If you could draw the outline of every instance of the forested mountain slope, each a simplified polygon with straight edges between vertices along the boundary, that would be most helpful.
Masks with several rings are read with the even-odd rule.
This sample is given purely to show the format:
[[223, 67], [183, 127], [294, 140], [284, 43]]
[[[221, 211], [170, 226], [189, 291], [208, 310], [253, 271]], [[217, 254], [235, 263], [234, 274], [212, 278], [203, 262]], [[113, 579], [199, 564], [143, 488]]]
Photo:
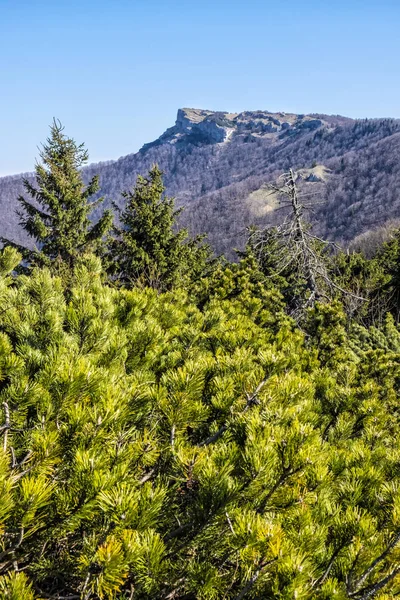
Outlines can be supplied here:
[[[115, 222], [110, 211], [91, 219], [99, 187], [96, 176], [83, 183], [82, 167], [87, 161], [86, 148], [64, 134], [62, 125], [54, 120], [35, 167], [36, 187], [26, 184], [28, 199], [20, 202], [22, 226], [36, 242], [37, 249], [16, 248], [10, 243], [0, 250], [0, 600], [371, 600], [389, 600], [400, 595], [400, 227], [371, 259], [358, 252], [329, 252], [329, 245], [309, 230], [301, 196], [304, 186], [323, 186], [333, 180], [333, 169], [319, 165], [297, 172], [290, 169], [275, 188], [253, 190], [246, 199], [252, 211], [269, 218], [275, 211], [277, 197], [288, 212], [281, 226], [250, 230], [245, 250], [233, 261], [213, 257], [201, 237], [189, 239], [187, 229], [179, 229], [174, 200], [166, 195], [158, 166], [138, 178]], [[189, 134], [174, 129], [159, 141], [159, 149], [186, 144], [185, 135], [201, 136], [198, 126]], [[214, 138], [235, 137], [235, 132], [216, 123], [204, 125]]]
[[[308, 169], [306, 176], [311, 187], [325, 202], [318, 204], [311, 217], [318, 231], [325, 236], [346, 244], [362, 233], [400, 216], [400, 202], [397, 191], [400, 183], [399, 148], [400, 121], [387, 119], [357, 121], [341, 117], [321, 115], [297, 115], [256, 111], [234, 114], [182, 108], [178, 113], [176, 124], [154, 142], [145, 145], [139, 152], [125, 156], [116, 161], [90, 165], [83, 171], [86, 180], [98, 173], [100, 177], [101, 193], [106, 199], [99, 212], [113, 201], [123, 205], [122, 191], [132, 187], [138, 174], [146, 172], [155, 161], [165, 173], [165, 183], [169, 194], [176, 196], [178, 205], [186, 207], [180, 219], [193, 233], [206, 232], [215, 250], [220, 253], [241, 245], [245, 226], [254, 223], [262, 225], [280, 220], [281, 214], [266, 193], [265, 185], [290, 167]], [[0, 235], [21, 242], [27, 242], [16, 213], [18, 195], [23, 193], [22, 175], [0, 178]]]

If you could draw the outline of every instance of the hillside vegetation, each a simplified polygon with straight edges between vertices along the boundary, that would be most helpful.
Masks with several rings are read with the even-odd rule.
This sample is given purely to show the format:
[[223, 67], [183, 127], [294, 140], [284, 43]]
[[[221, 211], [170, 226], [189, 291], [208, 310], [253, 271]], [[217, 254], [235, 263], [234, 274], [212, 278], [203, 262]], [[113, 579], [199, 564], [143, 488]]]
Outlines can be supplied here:
[[235, 262], [214, 258], [203, 237], [193, 239], [175, 223], [180, 213], [165, 193], [160, 170], [155, 166], [125, 192], [125, 204], [116, 221], [110, 212], [96, 220], [97, 178], [84, 185], [80, 168], [87, 158], [84, 147], [69, 139], [55, 121], [37, 164], [35, 188], [28, 180], [19, 203], [23, 228], [35, 240], [35, 248], [18, 247], [6, 240], [0, 258], [0, 598], [15, 600], [73, 599], [92, 600], [241, 600], [245, 599], [388, 600], [400, 594], [400, 331], [399, 327], [400, 233], [397, 229], [371, 258], [337, 251], [309, 228], [296, 173], [290, 170], [273, 191], [288, 216], [282, 226], [248, 229], [246, 247]]
[[[232, 114], [182, 108], [178, 113], [176, 124], [165, 132], [158, 140], [144, 146], [141, 151], [121, 158], [117, 161], [88, 166], [83, 170], [85, 182], [98, 173], [104, 203], [97, 208], [96, 217], [114, 201], [122, 208], [125, 201], [121, 193], [134, 185], [137, 175], [146, 173], [155, 162], [165, 174], [164, 181], [168, 194], [176, 197], [177, 205], [185, 207], [179, 222], [194, 235], [206, 232], [216, 254], [225, 253], [231, 260], [234, 256], [233, 249], [245, 246], [244, 227], [255, 223], [261, 226], [281, 222], [281, 213], [259, 211], [251, 202], [252, 194], [290, 168], [300, 169], [325, 168], [330, 175], [310, 181], [308, 186], [317, 187], [322, 203], [311, 217], [321, 235], [347, 246], [359, 235], [385, 225], [389, 221], [400, 217], [400, 203], [398, 191], [400, 185], [399, 152], [400, 121], [387, 119], [355, 120], [324, 115], [295, 115], [257, 111]], [[22, 176], [0, 178], [0, 210], [4, 217], [0, 224], [0, 235], [25, 244], [28, 240], [15, 213], [18, 196], [23, 193]]]

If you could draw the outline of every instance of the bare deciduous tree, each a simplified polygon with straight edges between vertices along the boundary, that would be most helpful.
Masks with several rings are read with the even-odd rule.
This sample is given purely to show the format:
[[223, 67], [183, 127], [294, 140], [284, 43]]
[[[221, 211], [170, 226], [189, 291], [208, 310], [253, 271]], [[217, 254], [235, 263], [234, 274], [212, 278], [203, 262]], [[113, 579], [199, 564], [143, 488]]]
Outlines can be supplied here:
[[258, 259], [262, 264], [264, 254], [273, 249], [274, 257], [274, 271], [268, 275], [272, 278], [290, 272], [297, 282], [302, 281], [305, 289], [305, 294], [293, 311], [293, 316], [300, 317], [304, 310], [314, 305], [317, 300], [330, 300], [337, 291], [362, 301], [364, 299], [341, 288], [331, 277], [328, 267], [328, 250], [335, 245], [312, 234], [310, 225], [305, 218], [305, 211], [313, 208], [318, 202], [313, 192], [302, 193], [297, 184], [303, 176], [301, 171], [297, 172], [291, 169], [280, 177], [282, 185], [270, 184], [271, 193], [278, 196], [280, 207], [286, 209], [287, 214], [280, 225], [262, 230], [253, 229], [250, 234], [249, 244]]

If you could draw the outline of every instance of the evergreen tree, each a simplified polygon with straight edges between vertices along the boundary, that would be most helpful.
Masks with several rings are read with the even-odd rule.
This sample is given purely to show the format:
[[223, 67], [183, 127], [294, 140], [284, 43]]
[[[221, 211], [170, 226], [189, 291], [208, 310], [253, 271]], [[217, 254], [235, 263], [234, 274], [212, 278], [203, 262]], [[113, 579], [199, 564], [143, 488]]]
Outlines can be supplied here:
[[110, 273], [122, 285], [129, 287], [135, 284], [148, 285], [159, 290], [167, 290], [176, 285], [185, 285], [201, 276], [210, 258], [210, 249], [202, 243], [203, 235], [190, 240], [186, 229], [177, 229], [177, 219], [182, 209], [174, 209], [174, 199], [166, 196], [162, 178], [162, 173], [156, 165], [151, 168], [147, 177], [138, 176], [134, 190], [122, 193], [126, 202], [124, 210], [115, 207], [120, 223], [114, 229], [115, 236], [110, 245]]
[[310, 312], [308, 339], [280, 309], [281, 301], [273, 289], [263, 292], [261, 276], [249, 259], [224, 271], [221, 282], [211, 280], [209, 299], [200, 310], [181, 289], [159, 294], [155, 289], [120, 289], [103, 284], [99, 257], [78, 261], [68, 286], [46, 268], [15, 278], [10, 273], [20, 257], [9, 247], [0, 257], [0, 598], [18, 600], [77, 598], [84, 600], [245, 600], [249, 599], [388, 600], [400, 594], [400, 518], [399, 428], [400, 332], [390, 317], [383, 328], [347, 327], [340, 305], [317, 302]]
[[64, 134], [64, 129], [60, 122], [54, 120], [50, 130], [50, 135], [40, 153], [40, 160], [35, 167], [36, 181], [34, 185], [26, 179], [24, 185], [31, 199], [19, 197], [21, 224], [36, 243], [36, 248], [31, 251], [23, 249], [23, 255], [28, 260], [30, 265], [47, 265], [56, 270], [71, 269], [81, 255], [89, 251], [99, 253], [103, 238], [111, 226], [112, 218], [110, 211], [106, 211], [97, 223], [92, 224], [89, 218], [94, 209], [103, 200], [90, 201], [91, 197], [99, 190], [98, 176], [93, 177], [87, 186], [83, 184], [81, 169], [88, 159], [88, 154], [83, 144], [78, 145], [75, 141]]
[[385, 302], [385, 306], [394, 316], [398, 323], [400, 320], [400, 228], [393, 232], [392, 237], [389, 241], [385, 243], [377, 254], [376, 260], [384, 272], [387, 277], [387, 282], [381, 287], [381, 296]]
[[378, 258], [367, 259], [363, 254], [356, 252], [347, 252], [339, 251], [333, 258], [332, 262], [333, 278], [340, 288], [348, 290], [352, 294], [342, 294], [340, 297], [343, 303], [349, 322], [357, 322], [369, 325], [381, 325], [385, 320], [386, 315], [391, 307], [388, 295], [386, 291], [391, 278]]

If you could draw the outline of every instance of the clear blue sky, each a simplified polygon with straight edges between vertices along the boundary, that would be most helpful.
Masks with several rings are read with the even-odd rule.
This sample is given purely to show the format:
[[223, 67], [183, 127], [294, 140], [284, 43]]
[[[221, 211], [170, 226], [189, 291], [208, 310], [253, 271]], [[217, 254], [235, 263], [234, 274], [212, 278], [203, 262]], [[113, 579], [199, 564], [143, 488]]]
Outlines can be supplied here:
[[46, 137], [52, 117], [56, 116], [65, 124], [67, 133], [86, 144], [92, 161], [112, 159], [138, 150], [143, 143], [153, 140], [174, 123], [177, 108], [184, 106], [233, 111], [260, 109], [305, 113], [318, 112], [341, 114], [354, 117], [400, 116], [400, 3], [396, 0], [279, 0], [215, 1], [153, 0], [0, 0], [0, 174], [32, 170], [38, 146]]

